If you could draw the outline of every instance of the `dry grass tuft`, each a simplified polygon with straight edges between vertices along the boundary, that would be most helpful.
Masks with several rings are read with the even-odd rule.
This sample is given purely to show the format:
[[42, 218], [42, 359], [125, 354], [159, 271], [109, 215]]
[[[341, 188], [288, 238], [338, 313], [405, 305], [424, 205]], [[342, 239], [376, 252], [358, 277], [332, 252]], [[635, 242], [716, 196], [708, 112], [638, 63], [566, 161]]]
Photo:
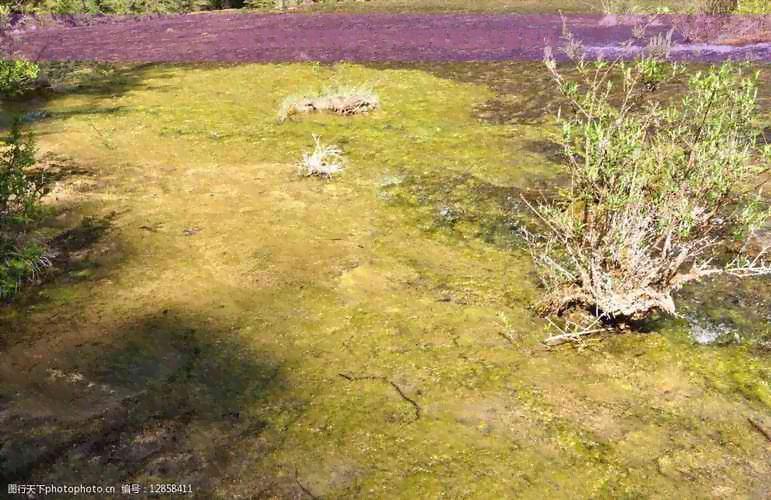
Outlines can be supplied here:
[[308, 177], [314, 176], [328, 179], [340, 172], [344, 169], [343, 163], [342, 152], [337, 146], [332, 146], [322, 145], [319, 140], [319, 137], [314, 135], [315, 147], [313, 153], [304, 153], [302, 161], [297, 165], [301, 176]]
[[367, 87], [346, 87], [329, 89], [315, 96], [289, 96], [283, 100], [278, 113], [278, 122], [282, 123], [290, 117], [301, 114], [317, 112], [330, 112], [340, 115], [348, 116], [358, 114], [366, 113], [375, 109], [380, 105], [379, 99], [375, 93]]

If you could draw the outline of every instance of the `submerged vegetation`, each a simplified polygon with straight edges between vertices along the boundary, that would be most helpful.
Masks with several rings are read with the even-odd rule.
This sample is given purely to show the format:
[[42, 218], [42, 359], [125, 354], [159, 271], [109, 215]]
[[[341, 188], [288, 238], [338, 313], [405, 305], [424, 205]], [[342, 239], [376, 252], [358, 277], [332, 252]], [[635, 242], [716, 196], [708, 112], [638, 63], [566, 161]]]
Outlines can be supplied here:
[[[57, 262], [57, 275], [43, 287], [29, 287], [19, 302], [0, 308], [3, 425], [1, 474], [20, 483], [151, 483], [187, 480], [198, 498], [221, 500], [261, 495], [283, 499], [309, 496], [358, 499], [511, 498], [567, 498], [750, 497], [771, 487], [767, 444], [769, 389], [768, 355], [747, 345], [694, 346], [684, 320], [654, 322], [647, 334], [618, 335], [551, 352], [541, 346], [544, 322], [527, 309], [539, 295], [531, 263], [507, 222], [527, 212], [518, 195], [554, 181], [567, 158], [534, 149], [561, 131], [549, 115], [540, 124], [479, 121], [472, 110], [497, 96], [488, 86], [459, 81], [473, 71], [499, 74], [514, 88], [560, 93], [539, 83], [550, 76], [541, 65], [448, 65], [442, 75], [435, 67], [378, 69], [362, 65], [256, 64], [225, 66], [161, 65], [98, 71], [99, 82], [65, 91], [27, 111], [47, 114], [30, 124], [43, 150], [68, 157], [71, 165], [42, 200], [55, 210], [49, 234], [70, 252], [71, 263]], [[359, 118], [317, 113], [276, 125], [276, 105], [285, 95], [335, 80], [374, 81], [386, 107]], [[305, 151], [308, 159], [336, 144], [353, 166], [333, 182], [311, 182], [297, 177], [296, 161]], [[763, 323], [741, 324], [748, 311], [764, 311], [762, 288], [744, 293], [698, 327], [763, 328]], [[696, 297], [686, 306], [716, 310]]]
[[[740, 279], [736, 276], [763, 272], [767, 186], [762, 183], [763, 139], [771, 130], [768, 68], [739, 65], [672, 67], [651, 57], [635, 64], [477, 63], [351, 64], [41, 65], [47, 77], [60, 70], [68, 83], [52, 95], [7, 106], [2, 114], [5, 138], [0, 165], [0, 204], [8, 216], [0, 227], [0, 288], [19, 295], [0, 309], [0, 476], [15, 484], [184, 484], [189, 497], [207, 500], [320, 498], [362, 500], [504, 499], [765, 498], [771, 490], [771, 300], [770, 278]], [[544, 312], [577, 305], [620, 321], [644, 317], [628, 335], [568, 336], [542, 344], [547, 321], [531, 310], [548, 291]], [[377, 95], [361, 90], [303, 95], [307, 87], [340, 90], [335, 81], [378, 82]], [[51, 265], [57, 269], [42, 286], [24, 286]], [[338, 106], [356, 94], [367, 106]], [[354, 117], [335, 110], [378, 111]]]

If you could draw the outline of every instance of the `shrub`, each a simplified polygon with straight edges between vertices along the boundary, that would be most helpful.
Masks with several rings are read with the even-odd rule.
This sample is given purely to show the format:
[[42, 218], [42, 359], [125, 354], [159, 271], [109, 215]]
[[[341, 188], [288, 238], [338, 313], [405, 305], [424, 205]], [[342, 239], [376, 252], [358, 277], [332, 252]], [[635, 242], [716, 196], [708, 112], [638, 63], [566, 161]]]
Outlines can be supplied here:
[[680, 3], [676, 6], [670, 7], [659, 5], [653, 8], [648, 4], [634, 0], [600, 0], [600, 10], [605, 14], [611, 15], [616, 14], [667, 14], [671, 13], [688, 14], [724, 15], [735, 14], [771, 14], [771, 4], [765, 0], [690, 0]]
[[26, 61], [0, 61], [0, 99], [4, 99], [16, 96], [25, 92], [31, 85], [39, 75], [39, 66], [34, 63]]
[[0, 298], [6, 298], [15, 293], [23, 280], [36, 279], [42, 270], [50, 266], [49, 256], [45, 246], [34, 240], [29, 231], [41, 214], [39, 200], [46, 192], [46, 182], [42, 175], [31, 171], [35, 163], [35, 149], [33, 137], [21, 133], [21, 119], [17, 118], [13, 121], [9, 137], [5, 139], [0, 151]]
[[[648, 54], [635, 63], [598, 62], [592, 70], [582, 57], [576, 62], [581, 85], [562, 77], [549, 49], [544, 62], [573, 112], [558, 115], [571, 185], [537, 207], [526, 201], [541, 222], [542, 238], [523, 230], [547, 293], [541, 305], [542, 315], [560, 314], [575, 306], [591, 310], [595, 315], [612, 323], [643, 319], [656, 310], [676, 315], [672, 293], [688, 282], [724, 272], [743, 277], [771, 273], [771, 267], [763, 261], [767, 248], [752, 256], [747, 255], [749, 237], [769, 217], [758, 192], [753, 196], [761, 166], [755, 159], [757, 132], [751, 125], [755, 109], [755, 77], [743, 77], [744, 66], [728, 64], [690, 77], [687, 95], [678, 104], [656, 102], [654, 86], [642, 82], [665, 83], [682, 74], [682, 67], [659, 62]], [[612, 93], [615, 70], [621, 74], [620, 98]], [[766, 146], [763, 161], [771, 155]], [[745, 243], [736, 250], [736, 241]]]
[[24, 281], [35, 282], [45, 270], [51, 267], [50, 254], [45, 246], [37, 242], [27, 242], [23, 247], [8, 245], [2, 240], [3, 246], [0, 250], [4, 260], [0, 263], [0, 299], [5, 300], [15, 295]]
[[0, 6], [0, 15], [5, 14], [88, 14], [92, 15], [109, 14], [129, 14], [133, 15], [144, 14], [163, 14], [186, 13], [201, 10], [210, 10], [226, 8], [240, 8], [244, 6], [244, 0], [28, 0], [13, 0], [4, 9]]
[[30, 172], [30, 168], [35, 165], [35, 157], [36, 149], [32, 135], [22, 133], [23, 118], [15, 117], [12, 122], [9, 137], [4, 139], [4, 149], [0, 154], [0, 219], [15, 218], [26, 221], [36, 215], [39, 207], [38, 202], [45, 193], [45, 180], [42, 175]]
[[291, 7], [295, 7], [304, 3], [304, 0], [247, 0], [246, 4], [249, 8], [261, 10], [273, 9], [278, 10], [284, 10]]

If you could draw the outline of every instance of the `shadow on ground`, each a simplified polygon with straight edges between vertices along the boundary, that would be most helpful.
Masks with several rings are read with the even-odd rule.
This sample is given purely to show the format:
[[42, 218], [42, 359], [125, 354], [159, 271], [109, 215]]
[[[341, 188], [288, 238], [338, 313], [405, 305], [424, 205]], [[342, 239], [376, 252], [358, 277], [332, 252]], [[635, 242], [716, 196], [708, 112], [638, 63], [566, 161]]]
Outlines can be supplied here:
[[[120, 214], [93, 215], [78, 194], [78, 181], [87, 187], [102, 180], [88, 168], [62, 158], [48, 157], [45, 161], [51, 185], [69, 187], [51, 192], [63, 197], [53, 204], [39, 230], [50, 248], [52, 267], [37, 285], [28, 284], [11, 304], [0, 305], [0, 476], [9, 484], [90, 484], [116, 487], [118, 494], [123, 484], [171, 483], [189, 485], [193, 498], [301, 498], [305, 493], [297, 479], [260, 466], [263, 458], [282, 445], [283, 428], [271, 429], [270, 413], [287, 409], [278, 401], [286, 392], [281, 360], [239, 340], [233, 326], [214, 321], [215, 311], [168, 308], [126, 315], [126, 319], [104, 318], [81, 320], [88, 313], [88, 302], [73, 295], [71, 282], [115, 279], [122, 263], [134, 256], [132, 244], [124, 239], [114, 221]], [[223, 496], [219, 489], [237, 484], [245, 467], [249, 468], [248, 496]], [[298, 410], [290, 399], [290, 414]], [[103, 494], [79, 498], [105, 498]]]
[[[143, 83], [148, 70], [162, 67], [161, 63], [124, 64], [83, 62], [43, 62], [42, 67], [42, 79], [26, 92], [20, 95], [5, 98], [0, 105], [0, 130], [6, 130], [10, 124], [10, 117], [16, 114], [21, 114], [26, 122], [68, 118], [79, 115], [114, 114], [129, 111], [124, 106], [112, 106], [94, 105], [54, 113], [45, 110], [49, 103], [64, 95], [71, 96], [81, 95], [100, 100], [106, 98], [119, 98], [129, 92], [149, 88]], [[164, 86], [154, 85], [153, 91], [162, 91]], [[163, 77], [163, 70], [156, 72], [155, 77]]]
[[[59, 93], [56, 88], [65, 87], [68, 95], [86, 95], [94, 97], [119, 97], [133, 90], [143, 88], [144, 76], [148, 70], [159, 66], [159, 63], [113, 63], [52, 61], [42, 63], [42, 73], [44, 77], [50, 84], [33, 93], [43, 98], [55, 98]], [[17, 100], [28, 101], [30, 95], [22, 96]]]
[[371, 62], [362, 64], [369, 68], [380, 70], [413, 70], [427, 72], [439, 78], [465, 83], [487, 86], [499, 95], [471, 109], [471, 115], [482, 121], [495, 124], [527, 124], [540, 123], [546, 116], [556, 113], [560, 103], [560, 96], [548, 73], [541, 62]]
[[[113, 232], [113, 222], [118, 213], [112, 212], [105, 215], [87, 215], [80, 204], [64, 201], [44, 205], [44, 216], [38, 221], [30, 223], [22, 229], [25, 233], [34, 234], [33, 239], [42, 242], [47, 249], [46, 256], [49, 266], [43, 269], [28, 282], [22, 283], [17, 294], [8, 298], [6, 305], [14, 304], [20, 308], [43, 304], [46, 300], [46, 294], [41, 292], [40, 285], [53, 285], [86, 279], [96, 280], [105, 277], [130, 254], [130, 245]], [[45, 155], [32, 173], [36, 175], [43, 173], [48, 193], [43, 202], [58, 199], [62, 186], [71, 183], [70, 190], [89, 190], [92, 183], [99, 183], [88, 168], [54, 155]], [[0, 316], [0, 331], [22, 332], [28, 327], [18, 315]], [[0, 350], [11, 340], [6, 336], [0, 336]]]
[[524, 188], [497, 185], [466, 172], [449, 172], [444, 169], [440, 172], [404, 175], [399, 182], [381, 188], [381, 199], [390, 204], [408, 207], [417, 211], [419, 224], [426, 230], [454, 232], [461, 223], [466, 230], [473, 228], [468, 236], [476, 237], [496, 246], [511, 250], [524, 248], [524, 241], [520, 235], [518, 228], [523, 225], [531, 227], [534, 221], [533, 215], [524, 200], [534, 204], [553, 196], [556, 188], [565, 184], [568, 180], [561, 178], [539, 178], [529, 180]]
[[[540, 125], [548, 118], [555, 117], [560, 107], [567, 109], [567, 100], [561, 96], [556, 84], [542, 62], [370, 62], [362, 64], [366, 67], [378, 70], [411, 70], [427, 72], [439, 78], [465, 83], [487, 86], [498, 95], [471, 109], [471, 115], [480, 121], [498, 125]], [[758, 107], [761, 112], [767, 112], [771, 107], [771, 100], [765, 96], [771, 95], [771, 81], [761, 66], [755, 64], [755, 69], [761, 70], [761, 76], [758, 80]], [[676, 79], [656, 94], [665, 101], [681, 94], [687, 86], [687, 78], [682, 77]], [[557, 67], [562, 76], [569, 80], [577, 78], [575, 64], [559, 63]], [[708, 70], [711, 65], [704, 63], [689, 63], [686, 67], [688, 75]], [[621, 89], [620, 80], [616, 78], [614, 88]]]
[[[223, 329], [210, 326], [208, 319], [186, 311], [164, 310], [152, 315], [126, 322], [121, 328], [95, 340], [75, 346], [27, 368], [18, 366], [26, 361], [8, 359], [1, 365], [0, 418], [4, 430], [0, 450], [0, 476], [12, 483], [88, 484], [115, 485], [120, 493], [120, 484], [162, 482], [191, 485], [194, 498], [214, 498], [218, 483], [238, 478], [243, 456], [248, 452], [260, 453], [260, 436], [268, 424], [259, 417], [259, 403], [282, 389], [281, 362], [264, 353], [257, 353], [236, 341]], [[298, 486], [266, 477], [263, 489], [287, 495]]]

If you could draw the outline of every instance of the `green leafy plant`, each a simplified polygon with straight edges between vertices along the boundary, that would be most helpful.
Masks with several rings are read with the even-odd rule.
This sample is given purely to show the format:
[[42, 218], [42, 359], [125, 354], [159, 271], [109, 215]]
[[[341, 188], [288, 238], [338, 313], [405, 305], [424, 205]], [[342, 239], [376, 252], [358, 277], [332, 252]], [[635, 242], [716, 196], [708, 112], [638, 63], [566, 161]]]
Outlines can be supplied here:
[[[752, 256], [748, 251], [751, 236], [771, 215], [757, 188], [758, 175], [771, 155], [769, 147], [759, 156], [755, 148], [758, 132], [752, 125], [755, 109], [755, 75], [745, 78], [743, 65], [727, 64], [689, 78], [687, 95], [678, 103], [662, 104], [647, 82], [669, 82], [682, 74], [682, 67], [661, 62], [648, 51], [636, 62], [599, 62], [590, 65], [581, 57], [576, 61], [580, 83], [563, 78], [549, 49], [544, 61], [571, 111], [557, 116], [571, 184], [540, 205], [526, 201], [541, 224], [541, 238], [523, 229], [547, 295], [539, 308], [543, 316], [559, 315], [574, 307], [592, 311], [595, 316], [615, 324], [642, 319], [657, 311], [676, 314], [672, 293], [688, 282], [723, 272], [741, 277], [771, 274], [764, 247]], [[613, 75], [621, 76], [621, 92], [614, 92]], [[580, 51], [573, 42], [572, 52]]]
[[45, 246], [37, 242], [30, 242], [20, 247], [7, 245], [2, 248], [3, 259], [0, 263], [0, 299], [6, 299], [16, 294], [24, 281], [33, 282], [37, 281], [46, 270], [52, 266], [51, 255]]
[[35, 280], [45, 268], [50, 267], [49, 254], [45, 246], [35, 240], [28, 230], [41, 216], [40, 199], [47, 191], [47, 184], [43, 174], [31, 171], [36, 162], [34, 140], [31, 135], [22, 133], [21, 128], [22, 120], [18, 117], [13, 121], [9, 136], [0, 147], [0, 298], [6, 298], [14, 294], [23, 280]]
[[32, 135], [22, 133], [22, 126], [23, 118], [15, 117], [12, 123], [9, 137], [4, 140], [3, 149], [0, 153], [0, 217], [5, 218], [11, 217], [17, 219], [26, 220], [36, 214], [40, 198], [45, 194], [46, 184], [44, 175], [30, 172], [30, 168], [35, 164], [35, 157], [36, 149]]
[[642, 10], [635, 0], [601, 0], [601, 8], [604, 14], [611, 15], [615, 14], [626, 15], [632, 15], [639, 14]]
[[[29, 0], [12, 0], [5, 8], [6, 13], [17, 14], [89, 14], [93, 15], [106, 14], [165, 14], [194, 12], [192, 11], [243, 7], [245, 3], [243, 0]], [[0, 7], [0, 15], [4, 14], [3, 7]]]
[[35, 63], [27, 61], [0, 61], [0, 98], [4, 98], [13, 97], [24, 92], [38, 76], [40, 71], [39, 66]]
[[247, 0], [246, 5], [252, 9], [269, 10], [267, 9], [276, 10], [282, 10], [302, 4], [304, 0]]

